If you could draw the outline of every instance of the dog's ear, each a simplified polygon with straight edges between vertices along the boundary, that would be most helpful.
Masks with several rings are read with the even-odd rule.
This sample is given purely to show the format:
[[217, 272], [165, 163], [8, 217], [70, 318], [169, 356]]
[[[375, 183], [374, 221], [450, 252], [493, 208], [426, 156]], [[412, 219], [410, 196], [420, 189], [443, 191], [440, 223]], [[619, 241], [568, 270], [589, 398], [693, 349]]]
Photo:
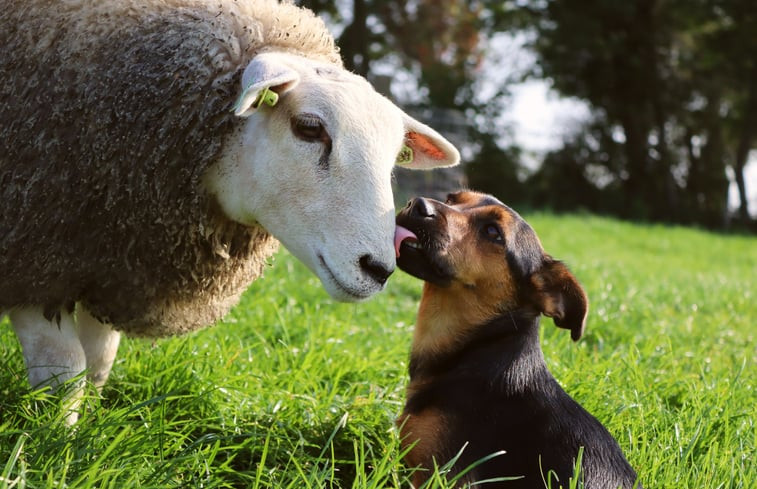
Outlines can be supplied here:
[[545, 260], [542, 267], [531, 275], [530, 280], [534, 295], [533, 299], [542, 314], [552, 318], [556, 326], [570, 330], [573, 341], [577, 341], [583, 334], [588, 307], [588, 298], [577, 280], [564, 264], [545, 255]]

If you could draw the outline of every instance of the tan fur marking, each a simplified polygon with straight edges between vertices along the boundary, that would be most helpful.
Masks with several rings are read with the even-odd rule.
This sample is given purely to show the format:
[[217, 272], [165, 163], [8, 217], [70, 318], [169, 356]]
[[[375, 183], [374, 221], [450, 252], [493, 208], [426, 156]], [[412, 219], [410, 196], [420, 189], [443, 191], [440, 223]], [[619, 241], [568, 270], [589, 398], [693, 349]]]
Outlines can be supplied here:
[[[432, 458], [434, 453], [438, 453], [439, 440], [443, 438], [447, 430], [447, 422], [444, 415], [435, 409], [429, 409], [415, 415], [403, 414], [397, 421], [402, 439], [401, 444], [403, 450], [415, 443], [404, 459], [408, 467], [421, 467], [431, 471], [433, 465]], [[418, 488], [428, 476], [428, 472], [420, 471], [413, 476], [413, 485]], [[447, 460], [437, 460], [438, 464], [443, 464]]]

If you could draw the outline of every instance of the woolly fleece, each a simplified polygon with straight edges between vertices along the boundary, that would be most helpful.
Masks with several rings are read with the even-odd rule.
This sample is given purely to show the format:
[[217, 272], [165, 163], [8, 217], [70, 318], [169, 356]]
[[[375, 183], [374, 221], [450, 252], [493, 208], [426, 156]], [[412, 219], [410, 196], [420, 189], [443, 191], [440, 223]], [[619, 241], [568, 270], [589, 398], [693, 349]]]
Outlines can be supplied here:
[[160, 336], [186, 332], [215, 322], [231, 308], [248, 285], [259, 275], [278, 243], [262, 228], [243, 227], [225, 218], [202, 189], [201, 180], [241, 121], [229, 112], [238, 94], [241, 73], [254, 55], [263, 51], [286, 51], [341, 66], [339, 54], [323, 22], [307, 10], [274, 1], [110, 0], [35, 0], [20, 2], [0, 0], [0, 191], [0, 311], [21, 306], [43, 306], [48, 319], [80, 302], [96, 317], [131, 335]]

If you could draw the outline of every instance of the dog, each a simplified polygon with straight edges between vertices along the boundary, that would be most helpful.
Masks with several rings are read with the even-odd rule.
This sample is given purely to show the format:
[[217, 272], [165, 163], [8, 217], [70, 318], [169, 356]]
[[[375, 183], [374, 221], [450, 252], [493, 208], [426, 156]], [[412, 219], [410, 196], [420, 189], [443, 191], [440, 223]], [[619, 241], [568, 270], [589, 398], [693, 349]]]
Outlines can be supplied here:
[[447, 477], [453, 477], [475, 462], [495, 452], [505, 451], [477, 466], [458, 480], [459, 485], [496, 478], [501, 481], [484, 486], [504, 489], [569, 487], [580, 448], [584, 448], [579, 477], [585, 489], [641, 488], [635, 472], [606, 428], [567, 394], [548, 371], [539, 343], [539, 315], [551, 316], [558, 327], [568, 329], [574, 342], [582, 336], [589, 304], [585, 292], [565, 265], [545, 253], [535, 231], [514, 211], [492, 196], [470, 191], [451, 193], [445, 202], [415, 197], [396, 217], [395, 249], [400, 269], [425, 281], [417, 318], [409, 364], [410, 379], [404, 411], [398, 419], [407, 466], [424, 468], [413, 473], [413, 485], [418, 488], [428, 477], [435, 464], [440, 466], [459, 454]]

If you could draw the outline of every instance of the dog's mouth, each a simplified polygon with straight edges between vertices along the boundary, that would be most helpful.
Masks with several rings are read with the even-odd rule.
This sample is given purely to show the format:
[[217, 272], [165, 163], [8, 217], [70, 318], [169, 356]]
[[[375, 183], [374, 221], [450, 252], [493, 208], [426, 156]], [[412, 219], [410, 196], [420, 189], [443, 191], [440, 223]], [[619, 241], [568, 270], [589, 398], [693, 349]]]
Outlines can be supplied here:
[[444, 286], [449, 284], [453, 276], [449, 266], [439, 255], [437, 250], [441, 247], [434, 242], [428, 232], [422, 229], [412, 230], [399, 224], [398, 222], [395, 229], [394, 243], [397, 260], [397, 266], [402, 270], [415, 277], [437, 285]]
[[417, 250], [420, 250], [421, 248], [417, 235], [408, 229], [399, 225], [397, 225], [395, 229], [394, 244], [396, 258], [399, 258], [401, 254], [401, 247], [404, 245], [409, 248]]

